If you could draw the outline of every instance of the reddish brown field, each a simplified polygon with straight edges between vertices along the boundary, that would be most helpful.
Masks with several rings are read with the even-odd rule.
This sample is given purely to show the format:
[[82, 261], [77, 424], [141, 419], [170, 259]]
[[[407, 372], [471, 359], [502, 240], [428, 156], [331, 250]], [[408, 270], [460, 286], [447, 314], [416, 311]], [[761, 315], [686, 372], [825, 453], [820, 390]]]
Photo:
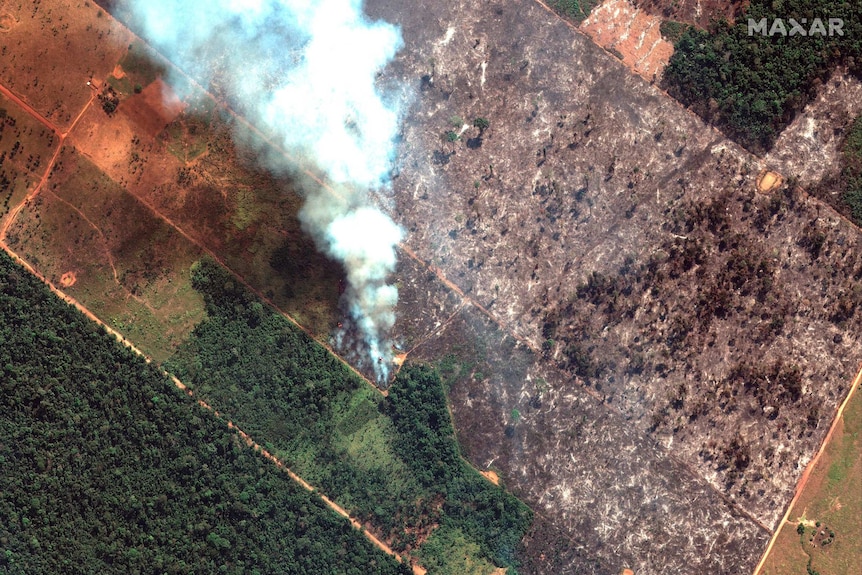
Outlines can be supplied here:
[[165, 82], [160, 78], [143, 88], [141, 93], [133, 95], [125, 100], [122, 112], [141, 133], [149, 138], [154, 138], [179, 116], [186, 106]]
[[32, 0], [28, 1], [6, 1], [0, 4], [0, 13], [3, 17], [5, 31], [0, 31], [0, 77], [5, 85], [34, 107], [38, 112], [55, 123], [62, 129], [68, 128], [77, 113], [89, 99], [91, 92], [88, 81], [99, 85], [113, 69], [132, 37], [125, 28], [119, 26], [94, 3], [75, 0]]
[[580, 29], [599, 45], [620, 56], [624, 64], [634, 72], [649, 80], [659, 79], [673, 52], [673, 45], [662, 38], [659, 28], [661, 19], [638, 9], [626, 0], [607, 0], [594, 8], [587, 19], [582, 22]]

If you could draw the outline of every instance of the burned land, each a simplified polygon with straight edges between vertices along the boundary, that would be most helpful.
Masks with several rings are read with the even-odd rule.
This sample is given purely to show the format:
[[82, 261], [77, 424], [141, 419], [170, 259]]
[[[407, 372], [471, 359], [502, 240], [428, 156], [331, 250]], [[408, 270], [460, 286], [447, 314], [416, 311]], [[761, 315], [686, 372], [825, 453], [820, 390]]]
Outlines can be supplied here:
[[[755, 180], [767, 163], [736, 145], [537, 5], [449, 3], [407, 9], [371, 1], [370, 12], [401, 24], [408, 45], [391, 74], [418, 85], [419, 94], [405, 125], [394, 214], [410, 232], [405, 244], [422, 260], [434, 266], [492, 318], [471, 306], [415, 352], [428, 361], [457, 364], [450, 398], [461, 440], [476, 466], [494, 465], [512, 490], [573, 539], [608, 573], [632, 564], [637, 572], [736, 572], [752, 567], [792, 493], [800, 472], [816, 450], [851, 379], [859, 356], [859, 230], [791, 181], [769, 196], [756, 191]], [[404, 300], [400, 316], [413, 319], [428, 309]], [[643, 491], [618, 493], [630, 476]], [[533, 560], [548, 550], [526, 549]]]
[[[858, 228], [810, 193], [818, 185], [781, 137], [766, 160], [747, 152], [538, 3], [460, 0], [413, 4], [370, 0], [369, 14], [401, 25], [406, 46], [379, 82], [416, 88], [401, 137], [390, 210], [407, 232], [396, 277], [401, 293], [394, 338], [409, 358], [436, 365], [445, 383], [462, 452], [478, 469], [490, 469], [535, 512], [534, 524], [518, 551], [521, 570], [528, 573], [617, 573], [624, 567], [639, 573], [737, 573], [752, 569], [783, 512], [803, 468], [819, 447], [860, 358], [859, 280], [862, 276]], [[149, 91], [157, 75], [127, 59], [143, 47], [125, 50], [128, 80], [111, 75], [120, 95], [118, 108], [90, 106], [72, 136], [85, 157], [153, 212], [177, 224], [192, 247], [171, 250], [192, 259], [199, 249], [218, 256], [259, 293], [294, 315], [317, 336], [324, 336], [336, 322], [338, 267], [317, 255], [313, 265], [297, 263], [312, 247], [295, 222], [299, 201], [290, 182], [252, 169], [254, 154], [228, 143], [241, 121], [212, 103], [193, 110], [165, 110]], [[43, 222], [38, 216], [64, 199], [86, 214], [88, 204], [63, 187], [63, 170], [50, 181], [57, 184], [12, 232], [32, 231], [21, 240], [54, 276], [63, 272], [39, 242], [47, 225], [75, 221], [75, 229], [89, 228], [65, 208]], [[858, 111], [849, 106], [835, 117], [816, 99], [790, 127], [806, 135], [814, 125], [828, 142], [818, 163], [834, 174], [859, 168], [845, 153], [842, 134]], [[654, 2], [641, 7], [702, 26], [699, 4]], [[121, 267], [118, 285], [136, 295], [161, 277]], [[767, 194], [756, 191], [757, 176], [768, 167], [785, 173], [784, 186]], [[837, 70], [821, 95], [854, 93], [857, 81]], [[45, 100], [39, 107], [63, 126], [73, 123], [73, 110]], [[90, 230], [91, 252], [121, 253], [124, 243], [100, 239]], [[152, 261], [133, 245], [131, 260]], [[94, 64], [106, 78], [108, 60]], [[123, 16], [122, 2], [112, 2], [111, 10]], [[231, 101], [217, 85], [204, 87]]]

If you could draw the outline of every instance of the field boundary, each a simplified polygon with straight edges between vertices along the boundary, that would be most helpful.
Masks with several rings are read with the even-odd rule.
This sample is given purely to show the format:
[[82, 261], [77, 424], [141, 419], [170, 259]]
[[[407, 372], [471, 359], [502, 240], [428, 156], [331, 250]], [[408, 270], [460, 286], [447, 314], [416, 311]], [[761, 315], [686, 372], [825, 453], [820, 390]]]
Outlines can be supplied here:
[[856, 393], [862, 381], [862, 363], [860, 369], [852, 382], [846, 397], [837, 409], [831, 425], [817, 452], [807, 465], [797, 485], [794, 496], [788, 505], [786, 510], [771, 538], [768, 545], [754, 571], [752, 575], [760, 575], [764, 567], [772, 549], [782, 529], [787, 523], [796, 503], [804, 491], [811, 473], [828, 446], [846, 407], [854, 393]]
[[[44, 174], [40, 181], [34, 188], [10, 213], [0, 233], [0, 247], [18, 264], [48, 287], [50, 291], [66, 303], [74, 307], [87, 318], [100, 326], [120, 343], [141, 357], [149, 364], [155, 365], [151, 357], [138, 348], [120, 332], [108, 325], [75, 298], [58, 288], [6, 243], [6, 235], [10, 226], [22, 209], [37, 196], [48, 179], [67, 137], [95, 99], [94, 93], [65, 133], [61, 132], [32, 108], [26, 105], [21, 105], [22, 101], [0, 83], [0, 91], [23, 110], [49, 128], [59, 137], [56, 151], [46, 166]], [[330, 509], [345, 518], [373, 544], [403, 564], [404, 559], [387, 545], [371, 533], [361, 522], [350, 516], [348, 512], [320, 492], [290, 469], [278, 458], [264, 449], [247, 434], [230, 421], [226, 421], [227, 427], [237, 433], [247, 445], [269, 460], [305, 489], [316, 494]], [[244, 285], [304, 332], [311, 335], [305, 328], [266, 299], [206, 248], [197, 244], [171, 221], [134, 194], [127, 192], [134, 198], [174, 228], [194, 245], [197, 245]], [[194, 398], [193, 392], [174, 375], [159, 367], [159, 371], [173, 382], [177, 388]], [[376, 389], [378, 389], [327, 346], [325, 346], [336, 358]], [[219, 412], [201, 400], [196, 400], [200, 406], [210, 411], [220, 420], [224, 420]], [[425, 570], [411, 562], [415, 574], [421, 575]]]

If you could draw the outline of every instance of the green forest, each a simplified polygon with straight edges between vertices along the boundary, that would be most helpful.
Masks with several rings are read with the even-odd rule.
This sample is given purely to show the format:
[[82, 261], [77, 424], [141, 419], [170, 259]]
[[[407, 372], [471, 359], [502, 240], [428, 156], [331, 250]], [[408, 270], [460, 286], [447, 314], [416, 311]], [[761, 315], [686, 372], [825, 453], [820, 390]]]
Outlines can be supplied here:
[[417, 552], [433, 573], [455, 573], [454, 557], [474, 549], [477, 561], [515, 569], [515, 551], [531, 520], [531, 511], [512, 495], [488, 482], [461, 459], [438, 373], [425, 366], [405, 366], [393, 382], [386, 397], [367, 384], [294, 325], [255, 298], [219, 266], [207, 258], [193, 267], [193, 286], [204, 295], [208, 318], [196, 327], [189, 340], [168, 363], [168, 368], [194, 389], [195, 393], [281, 458], [293, 470], [393, 544], [401, 552], [414, 553], [430, 534], [429, 546]]
[[227, 426], [180, 391], [158, 371], [61, 300], [4, 254], [0, 254], [0, 461], [0, 573], [212, 573], [261, 574], [282, 573], [405, 574], [411, 571], [371, 545], [357, 530], [246, 445]]
[[855, 119], [846, 137], [842, 152], [842, 164], [841, 183], [843, 187], [842, 199], [849, 210], [850, 215], [857, 225], [862, 226], [862, 115]]
[[[664, 73], [663, 85], [669, 93], [709, 122], [714, 123], [730, 137], [754, 153], [761, 154], [771, 148], [778, 134], [809, 101], [838, 64], [844, 64], [856, 75], [862, 74], [862, 3], [842, 0], [753, 0], [733, 26], [725, 21], [716, 22], [709, 32], [689, 26], [675, 44], [675, 51]], [[758, 21], [766, 17], [769, 29], [778, 17], [784, 21], [787, 36], [756, 33], [749, 35], [748, 18]], [[826, 27], [830, 18], [843, 19], [843, 35], [807, 34], [815, 18], [820, 18]], [[805, 23], [806, 35], [790, 34], [790, 18]]]

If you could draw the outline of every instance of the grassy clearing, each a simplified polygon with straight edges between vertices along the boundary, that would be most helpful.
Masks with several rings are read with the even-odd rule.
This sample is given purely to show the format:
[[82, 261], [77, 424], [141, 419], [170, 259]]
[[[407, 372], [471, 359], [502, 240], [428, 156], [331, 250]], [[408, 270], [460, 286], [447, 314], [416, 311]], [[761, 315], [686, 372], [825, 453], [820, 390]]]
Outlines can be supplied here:
[[127, 75], [122, 78], [117, 78], [112, 75], [107, 78], [108, 84], [119, 94], [124, 97], [132, 94], [134, 90], [134, 87]]
[[[212, 261], [204, 260], [193, 272], [194, 284], [206, 298], [208, 319], [196, 327], [190, 339], [166, 365], [194, 390], [199, 396], [281, 457], [292, 469], [378, 532], [400, 552], [414, 553], [439, 524], [461, 532], [466, 543], [453, 556], [469, 553], [468, 564], [514, 566], [514, 551], [530, 520], [530, 511], [515, 498], [490, 484], [460, 458], [440, 381], [431, 369], [405, 366], [393, 384], [387, 399], [380, 395], [299, 330], [249, 294]], [[442, 565], [453, 562], [442, 555], [436, 560]], [[440, 544], [429, 553], [441, 555]]]
[[77, 282], [64, 288], [98, 316], [138, 344], [140, 348], [158, 360], [165, 360], [203, 317], [203, 299], [191, 288], [189, 266], [202, 254], [171, 228], [157, 218], [89, 161], [71, 148], [64, 148], [58, 160], [58, 166], [34, 204], [22, 212], [10, 231], [10, 244], [56, 285], [64, 273], [73, 272]]
[[193, 116], [181, 115], [179, 119], [167, 126], [164, 133], [168, 136], [167, 151], [185, 163], [193, 162], [207, 151], [208, 147], [206, 130], [208, 126], [209, 120], [203, 116]]
[[436, 529], [422, 547], [419, 554], [423, 565], [431, 572], [441, 575], [491, 575], [497, 568], [491, 563], [481, 558], [479, 546], [466, 538], [460, 529], [445, 525]]
[[842, 419], [823, 455], [812, 472], [805, 490], [790, 513], [791, 521], [803, 523], [804, 531], [800, 534], [798, 525], [786, 524], [779, 536], [763, 571], [763, 575], [792, 575], [798, 573], [817, 573], [824, 575], [848, 575], [857, 573], [862, 551], [862, 394], [857, 390], [845, 409]]

